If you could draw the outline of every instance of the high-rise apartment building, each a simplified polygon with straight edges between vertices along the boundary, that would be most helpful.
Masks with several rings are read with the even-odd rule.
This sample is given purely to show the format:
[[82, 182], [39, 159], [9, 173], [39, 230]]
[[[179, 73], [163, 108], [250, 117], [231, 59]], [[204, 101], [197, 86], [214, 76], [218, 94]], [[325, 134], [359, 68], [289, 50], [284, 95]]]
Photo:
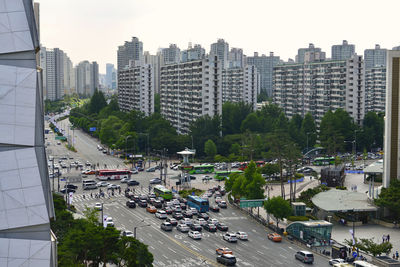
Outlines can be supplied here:
[[384, 147], [385, 154], [384, 159], [383, 186], [385, 188], [389, 187], [391, 180], [400, 180], [400, 152], [399, 148], [400, 140], [400, 124], [399, 126], [400, 111], [400, 51], [393, 51], [389, 50], [387, 53], [386, 99], [385, 120]]
[[90, 96], [94, 94], [95, 90], [99, 90], [99, 67], [96, 61], [93, 61], [90, 65], [90, 77], [91, 81], [90, 82]]
[[385, 112], [386, 90], [386, 66], [378, 66], [380, 67], [375, 67], [365, 70], [365, 79], [366, 101], [365, 106], [366, 108], [366, 112], [372, 111], [375, 112]]
[[139, 61], [140, 63], [144, 63], [143, 58], [143, 43], [136, 37], [132, 37], [132, 41], [125, 41], [125, 44], [118, 47], [117, 56], [117, 67], [118, 71], [123, 69], [126, 66], [128, 66], [130, 61]]
[[88, 96], [92, 96], [94, 93], [97, 88], [98, 90], [99, 84], [99, 73], [98, 66], [97, 62], [92, 62], [92, 64], [87, 61], [87, 60], [79, 63], [75, 68], [75, 85], [78, 95]]
[[161, 67], [161, 115], [165, 118], [176, 128], [178, 133], [183, 134], [188, 133], [190, 124], [198, 118], [205, 115], [213, 116], [218, 114], [222, 114], [222, 83], [221, 79], [222, 69], [219, 61], [215, 58], [211, 59], [207, 58], [201, 60], [172, 64]]
[[141, 111], [147, 116], [151, 115], [154, 111], [154, 76], [153, 69], [152, 65], [148, 64], [140, 64], [136, 66], [132, 64], [128, 66], [126, 66], [123, 70], [119, 70], [118, 81], [118, 101], [120, 109], [127, 112], [134, 110]]
[[114, 64], [107, 63], [106, 66], [106, 76], [105, 83], [108, 88], [112, 89], [112, 79], [113, 71], [115, 70], [114, 65]]
[[334, 45], [331, 47], [332, 55], [332, 60], [346, 60], [352, 57], [355, 53], [355, 46], [354, 44], [350, 44], [346, 41], [348, 40], [343, 40], [342, 44], [340, 45]]
[[158, 94], [160, 93], [160, 81], [161, 61], [161, 57], [159, 53], [156, 55], [151, 55], [148, 51], [144, 52], [144, 63], [147, 64], [151, 65], [153, 70], [153, 76], [154, 92]]
[[40, 266], [49, 267], [57, 265], [57, 257], [56, 238], [50, 229], [50, 218], [56, 219], [54, 210], [47, 165], [44, 134], [44, 115], [42, 77], [37, 59], [37, 55], [40, 48], [32, 1], [26, 0], [1, 1], [0, 8], [1, 19], [0, 50], [0, 183], [0, 266]]
[[310, 111], [318, 125], [325, 113], [329, 110], [335, 110], [340, 108], [347, 111], [357, 124], [361, 124], [365, 114], [364, 64], [362, 56], [355, 55], [351, 59], [340, 61], [332, 61], [314, 62], [299, 64], [288, 64], [276, 66], [274, 70], [274, 81], [273, 102], [283, 108], [286, 115], [290, 117], [296, 114], [303, 116]]
[[181, 55], [180, 62], [185, 62], [189, 61], [198, 60], [205, 58], [205, 49], [200, 46], [202, 45], [196, 44], [193, 47], [191, 43], [190, 42], [187, 50], [185, 50], [181, 51]]
[[74, 78], [75, 74], [73, 68], [73, 64], [69, 57], [68, 57], [66, 53], [64, 53], [63, 62], [63, 73], [64, 71], [63, 78], [63, 87], [64, 95], [70, 95], [74, 93], [75, 93], [75, 80], [74, 82], [75, 76]]
[[229, 62], [228, 64], [230, 68], [238, 67], [241, 68], [245, 66], [245, 57], [243, 53], [243, 49], [239, 48], [231, 48], [230, 52], [229, 53], [228, 62]]
[[222, 102], [244, 102], [251, 105], [253, 108], [253, 110], [256, 110], [257, 99], [257, 95], [259, 90], [259, 75], [255, 66], [249, 65], [244, 68], [240, 68], [240, 67], [224, 69], [222, 71]]
[[161, 65], [175, 64], [180, 62], [180, 48], [175, 44], [170, 44], [168, 48], [163, 48], [161, 51], [162, 58], [161, 59]]
[[254, 65], [257, 69], [260, 75], [260, 92], [263, 92], [270, 96], [272, 95], [273, 83], [273, 70], [275, 66], [279, 64], [280, 60], [279, 56], [274, 56], [274, 54], [272, 51], [268, 57], [266, 55], [258, 56], [258, 52], [255, 52], [253, 57], [247, 57], [247, 64], [250, 65]]
[[214, 58], [217, 56], [219, 61], [221, 62], [222, 69], [223, 68], [228, 68], [229, 66], [229, 44], [223, 39], [218, 39], [216, 43], [211, 44], [210, 51], [210, 58]]
[[376, 44], [374, 49], [366, 49], [364, 52], [365, 68], [366, 70], [379, 66], [386, 66], [386, 55], [387, 49], [383, 48], [381, 48], [379, 44]]
[[321, 50], [321, 48], [318, 48], [313, 45], [315, 44], [310, 43], [308, 48], [299, 48], [298, 50], [298, 54], [296, 57], [296, 63], [305, 63], [317, 61], [324, 61], [326, 58], [326, 53]]

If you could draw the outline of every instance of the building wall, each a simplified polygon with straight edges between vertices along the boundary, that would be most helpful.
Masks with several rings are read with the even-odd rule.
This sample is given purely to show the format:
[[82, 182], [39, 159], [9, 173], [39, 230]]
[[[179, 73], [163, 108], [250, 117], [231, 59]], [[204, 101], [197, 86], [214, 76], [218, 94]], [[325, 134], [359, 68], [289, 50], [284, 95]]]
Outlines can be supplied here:
[[345, 40], [344, 39], [341, 45], [333, 45], [331, 49], [332, 51], [332, 60], [346, 60], [352, 57], [355, 53], [355, 45], [351, 44], [347, 44], [349, 43]]
[[165, 118], [176, 128], [179, 134], [184, 134], [188, 133], [190, 124], [198, 118], [205, 115], [213, 116], [218, 114], [222, 114], [222, 83], [221, 79], [222, 73], [221, 63], [214, 58], [213, 60], [208, 59], [168, 65], [161, 67], [161, 115]]
[[[296, 57], [296, 63], [305, 63], [315, 61], [321, 61], [325, 60], [326, 57], [325, 52], [322, 52], [321, 48], [318, 48], [313, 45], [315, 44], [310, 43], [308, 48], [299, 48], [298, 50], [298, 54]], [[306, 58], [306, 54], [308, 55]]]
[[387, 49], [381, 48], [380, 45], [376, 44], [374, 49], [367, 49], [364, 51], [365, 69], [367, 70], [377, 66], [386, 66], [386, 55]]
[[264, 55], [258, 57], [258, 53], [254, 53], [254, 57], [247, 57], [247, 64], [250, 65], [254, 65], [257, 69], [260, 76], [260, 91], [263, 92], [267, 93], [267, 95], [272, 96], [273, 82], [273, 71], [274, 67], [278, 65], [280, 61], [280, 60], [279, 56], [274, 56], [275, 55], [272, 51], [268, 57]]
[[222, 39], [218, 39], [216, 43], [211, 44], [210, 51], [210, 58], [213, 58], [218, 57], [218, 59], [221, 63], [222, 68], [228, 68], [229, 66], [229, 44]]
[[366, 101], [365, 105], [366, 109], [366, 112], [372, 111], [373, 112], [385, 112], [386, 90], [386, 66], [379, 67], [375, 67], [365, 71], [365, 79], [366, 97]]

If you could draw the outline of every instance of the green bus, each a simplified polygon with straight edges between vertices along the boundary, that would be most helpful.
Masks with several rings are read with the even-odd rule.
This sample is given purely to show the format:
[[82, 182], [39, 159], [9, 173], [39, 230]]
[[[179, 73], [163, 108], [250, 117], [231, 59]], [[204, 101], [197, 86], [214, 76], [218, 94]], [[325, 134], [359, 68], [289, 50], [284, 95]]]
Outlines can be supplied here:
[[189, 171], [190, 174], [202, 174], [213, 173], [214, 171], [214, 165], [197, 165], [199, 166], [194, 166], [192, 170]]
[[228, 179], [231, 174], [241, 174], [244, 172], [240, 170], [234, 170], [230, 171], [217, 171], [214, 176], [214, 179], [221, 181], [226, 179], [227, 177]]
[[315, 158], [313, 162], [313, 165], [317, 166], [334, 165], [335, 163], [335, 157], [317, 157], [319, 158]]
[[154, 188], [154, 192], [157, 197], [161, 197], [165, 199], [165, 200], [169, 200], [172, 199], [172, 191], [168, 189], [161, 185], [156, 185]]

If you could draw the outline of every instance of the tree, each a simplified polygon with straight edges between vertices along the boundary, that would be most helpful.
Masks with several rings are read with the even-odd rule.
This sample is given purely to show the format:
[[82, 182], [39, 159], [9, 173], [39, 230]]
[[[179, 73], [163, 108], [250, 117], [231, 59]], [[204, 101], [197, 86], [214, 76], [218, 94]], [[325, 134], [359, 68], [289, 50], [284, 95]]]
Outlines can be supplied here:
[[206, 141], [204, 145], [204, 150], [209, 159], [213, 159], [214, 157], [217, 153], [217, 148], [214, 142], [210, 139]]
[[204, 156], [204, 143], [209, 139], [216, 141], [219, 138], [221, 130], [221, 117], [217, 115], [213, 117], [206, 115], [199, 118], [195, 121], [190, 124], [190, 131], [189, 135], [192, 136], [195, 149], [196, 149], [196, 156]]
[[99, 113], [101, 109], [102, 109], [107, 106], [107, 103], [105, 99], [104, 94], [96, 89], [93, 95], [90, 100], [88, 109], [90, 113]]
[[147, 246], [135, 239], [131, 237], [123, 237], [117, 242], [118, 252], [118, 266], [124, 267], [145, 266], [152, 266], [153, 261], [154, 259], [152, 254], [148, 250]]
[[257, 115], [254, 113], [250, 113], [246, 118], [244, 121], [243, 119], [240, 129], [242, 133], [248, 130], [251, 132], [258, 132], [260, 129], [260, 124]]
[[84, 209], [83, 213], [85, 217], [90, 223], [94, 224], [98, 224], [99, 222], [99, 211], [97, 209], [93, 208], [88, 208], [90, 207], [85, 206], [85, 211]]
[[157, 92], [154, 96], [154, 112], [156, 113], [160, 113], [161, 109], [160, 111], [160, 94], [157, 94]]
[[254, 161], [251, 161], [247, 168], [245, 170], [244, 177], [245, 175], [246, 179], [245, 195], [247, 199], [264, 199], [264, 186], [267, 182], [265, 180], [257, 170], [257, 169], [256, 165]]
[[284, 218], [286, 218], [292, 214], [292, 209], [289, 203], [281, 197], [277, 196], [278, 197], [273, 197], [264, 202], [264, 208], [266, 211], [274, 216], [277, 222], [277, 230], [279, 226], [279, 221], [283, 219]]
[[390, 184], [391, 185], [387, 188], [382, 188], [381, 192], [378, 199], [375, 200], [375, 204], [381, 207], [387, 208], [397, 220], [400, 220], [400, 200], [399, 202], [400, 196], [400, 181], [396, 179], [393, 179]]
[[317, 134], [315, 122], [313, 117], [311, 113], [308, 112], [304, 117], [301, 127], [301, 133], [304, 139], [304, 142], [303, 147], [307, 147], [307, 137], [308, 139], [308, 147], [311, 148], [316, 144], [317, 136]]
[[222, 134], [224, 135], [235, 134], [240, 133], [242, 123], [251, 112], [252, 114], [252, 107], [250, 104], [243, 102], [236, 103], [230, 102], [225, 102], [222, 107]]
[[[356, 247], [363, 251], [370, 253], [375, 257], [384, 253], [385, 254], [389, 254], [394, 246], [389, 242], [377, 243], [374, 242], [374, 238], [369, 238], [371, 239], [365, 238], [361, 238], [359, 239], [355, 238], [355, 247]], [[349, 240], [345, 239], [345, 243], [350, 246], [353, 246], [353, 240]]]

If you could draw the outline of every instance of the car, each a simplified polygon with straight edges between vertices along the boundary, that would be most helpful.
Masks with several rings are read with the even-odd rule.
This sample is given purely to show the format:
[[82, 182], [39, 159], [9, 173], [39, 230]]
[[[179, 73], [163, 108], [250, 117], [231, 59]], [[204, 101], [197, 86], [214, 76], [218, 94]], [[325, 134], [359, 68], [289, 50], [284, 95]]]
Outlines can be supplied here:
[[193, 224], [193, 221], [190, 219], [188, 218], [184, 218], [180, 220], [180, 223], [183, 223], [189, 226]]
[[281, 235], [280, 235], [276, 233], [270, 233], [268, 234], [267, 235], [268, 239], [273, 241], [276, 242], [281, 242], [282, 240], [282, 239]]
[[122, 236], [130, 237], [134, 237], [134, 235], [131, 231], [127, 230], [125, 230], [122, 232]]
[[94, 207], [96, 210], [101, 211], [103, 207], [102, 203], [95, 203]]
[[197, 231], [201, 232], [202, 230], [202, 228], [200, 224], [193, 224], [195, 223], [192, 224], [189, 226], [191, 230], [196, 231]]
[[74, 193], [77, 192], [73, 189], [69, 188], [64, 188], [59, 191], [64, 194], [67, 193], [72, 193], [70, 192]]
[[162, 210], [158, 210], [155, 214], [155, 218], [156, 217], [160, 219], [165, 219], [167, 218], [167, 214], [166, 212]]
[[183, 215], [182, 214], [178, 212], [174, 212], [173, 214], [173, 218], [177, 219], [178, 220], [183, 219]]
[[109, 183], [105, 181], [101, 181], [97, 183], [97, 187], [106, 187], [110, 184]]
[[183, 233], [188, 232], [189, 232], [189, 227], [185, 224], [178, 224], [176, 229], [181, 232]]
[[177, 212], [182, 213], [182, 209], [180, 205], [175, 205], [177, 206], [173, 206], [172, 209], [175, 211], [173, 212]]
[[235, 233], [236, 237], [240, 240], [248, 240], [248, 236], [246, 232], [239, 231]]
[[203, 237], [202, 236], [200, 232], [196, 231], [189, 231], [188, 234], [188, 236], [192, 238], [192, 239], [199, 240]]
[[64, 186], [64, 188], [68, 188], [76, 190], [77, 188], [78, 190], [78, 186], [72, 184], [68, 184]]
[[313, 263], [314, 261], [314, 257], [312, 253], [308, 251], [297, 251], [295, 255], [295, 259], [296, 259], [304, 263]]
[[160, 227], [162, 230], [167, 231], [172, 231], [173, 227], [171, 223], [167, 222], [163, 222]]
[[215, 201], [218, 205], [222, 200], [222, 198], [220, 197], [216, 197], [215, 200]]
[[140, 184], [138, 181], [134, 180], [128, 180], [127, 183], [128, 186], [135, 186]]
[[219, 198], [217, 197], [221, 198], [222, 196], [220, 192], [218, 191], [216, 191], [214, 197], [215, 198]]
[[120, 188], [120, 185], [114, 184], [110, 184], [106, 187], [109, 189], [116, 189]]
[[223, 235], [223, 240], [230, 242], [237, 242], [237, 238], [235, 234], [231, 233], [227, 233]]
[[152, 213], [156, 213], [157, 211], [157, 209], [153, 206], [148, 206], [146, 209], [147, 212]]
[[188, 209], [192, 212], [193, 215], [198, 215], [199, 212], [198, 212], [196, 208], [191, 207], [191, 208]]
[[147, 169], [146, 168], [146, 172], [155, 172], [156, 168], [152, 167]]
[[212, 224], [216, 225], [220, 222], [218, 220], [214, 218], [210, 218], [207, 222], [210, 224]]
[[147, 201], [145, 200], [140, 200], [138, 204], [140, 207], [146, 208], [147, 206]]
[[132, 169], [131, 172], [131, 174], [137, 174], [140, 172], [136, 169]]
[[225, 265], [235, 265], [236, 263], [236, 257], [231, 254], [221, 254], [223, 255], [218, 255], [217, 258], [217, 262], [222, 264]]
[[182, 213], [185, 218], [192, 218], [193, 216], [192, 212], [189, 210], [184, 210]]
[[168, 218], [167, 217], [166, 222], [168, 222], [173, 226], [177, 226], [178, 222], [175, 218]]
[[203, 218], [204, 220], [208, 220], [209, 219], [209, 215], [207, 213], [203, 212], [199, 212], [197, 215], [198, 218]]
[[172, 208], [167, 206], [167, 207], [164, 208], [165, 211], [168, 215], [173, 213], [173, 212]]
[[155, 200], [154, 199], [153, 204], [156, 208], [162, 208], [162, 204], [161, 201], [157, 200]]
[[195, 224], [199, 224], [199, 225], [203, 226], [207, 224], [207, 221], [206, 220], [202, 218], [199, 218], [194, 221]]
[[107, 217], [105, 221], [105, 223], [106, 227], [110, 226], [114, 226], [113, 218], [111, 217]]
[[204, 175], [202, 178], [202, 181], [205, 181], [212, 180], [212, 177], [208, 175]]
[[339, 263], [343, 263], [347, 262], [343, 259], [339, 258], [334, 258], [336, 259], [331, 259], [329, 260], [329, 264], [332, 265]]
[[224, 201], [220, 201], [218, 204], [219, 207], [222, 208], [226, 209], [227, 207], [227, 203]]
[[152, 179], [148, 182], [151, 184], [161, 184], [162, 181], [160, 180], [162, 179], [156, 178]]
[[91, 163], [88, 161], [86, 161], [85, 165], [87, 166], [91, 166]]
[[105, 149], [103, 149], [102, 153], [105, 154], [107, 154], [107, 150]]
[[228, 231], [228, 226], [226, 224], [222, 223], [217, 223], [216, 226], [218, 230], [223, 231]]
[[95, 174], [95, 171], [94, 170], [90, 170], [88, 169], [81, 172], [81, 173], [86, 175], [90, 175]]
[[219, 212], [220, 209], [219, 208], [217, 205], [212, 205], [211, 207], [210, 205], [210, 210], [213, 212]]
[[119, 181], [122, 183], [127, 183], [129, 180], [129, 178], [123, 178]]
[[187, 209], [187, 205], [184, 203], [180, 203], [180, 206], [182, 210], [186, 210]]
[[228, 249], [230, 248], [224, 247], [220, 247], [222, 248], [218, 248], [217, 247], [216, 252], [218, 255], [227, 254], [233, 254], [232, 250]]
[[61, 145], [61, 142], [59, 141], [58, 140], [57, 145]]
[[214, 224], [210, 224], [208, 223], [204, 225], [203, 228], [208, 231], [211, 232], [217, 232], [217, 228]]
[[224, 188], [221, 188], [219, 191], [223, 197], [226, 193], [226, 192]]
[[129, 208], [136, 208], [136, 202], [134, 200], [130, 200], [126, 202], [126, 206]]

